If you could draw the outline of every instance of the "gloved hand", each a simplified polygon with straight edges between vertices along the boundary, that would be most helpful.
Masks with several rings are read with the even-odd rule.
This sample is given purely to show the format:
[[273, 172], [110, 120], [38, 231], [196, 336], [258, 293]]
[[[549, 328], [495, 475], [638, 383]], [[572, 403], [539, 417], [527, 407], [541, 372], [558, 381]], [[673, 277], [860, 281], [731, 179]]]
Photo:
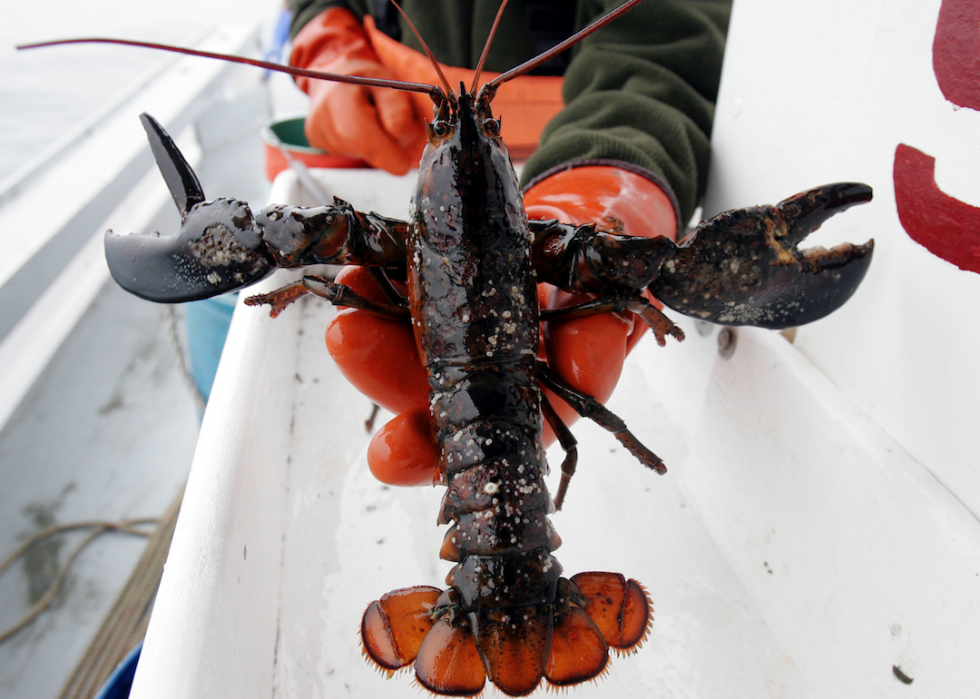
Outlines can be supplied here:
[[[639, 237], [666, 236], [676, 240], [677, 216], [672, 200], [658, 184], [643, 176], [618, 167], [589, 165], [558, 172], [533, 185], [524, 195], [525, 210], [529, 219], [556, 219], [563, 223], [578, 225], [594, 223], [600, 230]], [[550, 368], [570, 384], [604, 403], [611, 395], [619, 379], [625, 358], [647, 329], [646, 323], [628, 311], [621, 313], [605, 313], [569, 320], [547, 322], [543, 335], [543, 344]], [[539, 288], [542, 308], [559, 308], [581, 303], [591, 295], [569, 293], [542, 283]], [[579, 416], [573, 409], [547, 389], [542, 390], [566, 425], [575, 422]], [[546, 424], [546, 436], [550, 436], [550, 429]]]
[[[408, 93], [389, 88], [376, 88], [298, 77], [295, 83], [312, 98], [306, 122], [306, 136], [312, 146], [322, 148], [335, 154], [361, 158], [373, 166], [401, 176], [417, 165], [426, 141], [424, 126], [416, 112]], [[391, 79], [391, 75], [381, 64], [356, 18], [346, 8], [334, 7], [325, 11], [304, 26], [294, 40], [290, 64], [296, 67], [342, 74]]]
[[[378, 479], [393, 485], [430, 485], [439, 475], [436, 468], [437, 452], [431, 433], [428, 409], [428, 385], [409, 324], [388, 320], [357, 309], [342, 309], [326, 331], [327, 348], [349, 381], [382, 407], [398, 414], [373, 437], [368, 453], [369, 466]], [[523, 198], [529, 218], [554, 218], [573, 224], [595, 222], [607, 230], [648, 237], [659, 235], [675, 236], [677, 227], [673, 204], [660, 187], [645, 177], [615, 167], [587, 166], [558, 173], [535, 185]], [[628, 312], [603, 314], [547, 323], [541, 352], [552, 368], [568, 383], [604, 402], [616, 386], [626, 355], [645, 330], [645, 324]], [[336, 279], [375, 301], [386, 300], [364, 268], [348, 267]], [[540, 283], [538, 295], [543, 308], [577, 304], [585, 299]], [[545, 391], [557, 411], [567, 425], [579, 417], [563, 401]], [[544, 428], [545, 445], [555, 441], [547, 422]]]

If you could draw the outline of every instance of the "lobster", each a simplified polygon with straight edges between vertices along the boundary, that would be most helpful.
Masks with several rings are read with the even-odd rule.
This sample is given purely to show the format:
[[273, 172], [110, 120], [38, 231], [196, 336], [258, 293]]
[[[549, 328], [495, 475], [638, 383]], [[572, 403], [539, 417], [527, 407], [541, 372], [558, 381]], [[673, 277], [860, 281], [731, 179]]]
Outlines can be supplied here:
[[[438, 523], [450, 525], [439, 555], [456, 564], [447, 577], [448, 589], [420, 586], [392, 591], [371, 604], [363, 615], [361, 635], [365, 654], [387, 674], [413, 664], [419, 683], [436, 694], [476, 695], [489, 680], [507, 695], [528, 695], [542, 682], [561, 687], [593, 679], [605, 671], [610, 649], [627, 653], [641, 645], [652, 625], [652, 602], [641, 584], [616, 573], [588, 572], [566, 578], [552, 553], [561, 543], [547, 516], [562, 500], [573, 468], [574, 441], [542, 393], [539, 382], [612, 433], [646, 466], [663, 473], [663, 463], [628, 430], [622, 420], [556, 375], [537, 359], [540, 322], [608, 311], [632, 310], [651, 326], [658, 341], [684, 335], [644, 294], [648, 293], [679, 313], [721, 324], [781, 328], [815, 321], [837, 309], [855, 292], [870, 264], [873, 243], [800, 251], [798, 244], [830, 216], [872, 198], [869, 186], [846, 182], [813, 189], [776, 204], [726, 212], [699, 226], [681, 245], [667, 238], [635, 238], [595, 228], [526, 219], [517, 179], [490, 104], [499, 85], [535, 67], [637, 4], [631, 0], [550, 51], [479, 86], [479, 67], [471, 87], [433, 86], [306, 72], [310, 76], [427, 92], [435, 104], [409, 222], [357, 211], [345, 201], [313, 208], [273, 205], [254, 216], [246, 203], [230, 199], [206, 200], [197, 178], [166, 132], [148, 114], [141, 117], [155, 156], [183, 220], [176, 236], [121, 236], [106, 232], [106, 256], [113, 278], [128, 291], [151, 301], [172, 303], [201, 299], [247, 287], [277, 269], [326, 263], [369, 267], [388, 294], [388, 302], [373, 300], [336, 281], [312, 275], [245, 303], [271, 306], [273, 316], [306, 293], [412, 325], [430, 388], [430, 417], [445, 493]], [[553, 427], [567, 453], [558, 494], [553, 501], [544, 480], [547, 468], [541, 434], [544, 419]], [[558, 310], [540, 310], [535, 289], [539, 281], [595, 298]], [[407, 299], [387, 277], [404, 274]]]

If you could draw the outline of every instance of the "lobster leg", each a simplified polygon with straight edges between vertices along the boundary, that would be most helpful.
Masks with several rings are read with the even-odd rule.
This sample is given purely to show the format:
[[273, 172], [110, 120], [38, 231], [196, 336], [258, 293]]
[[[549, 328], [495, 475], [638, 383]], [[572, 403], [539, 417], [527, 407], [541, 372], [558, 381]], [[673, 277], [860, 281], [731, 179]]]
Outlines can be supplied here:
[[557, 493], [553, 500], [556, 511], [561, 509], [570, 481], [576, 470], [578, 457], [577, 441], [571, 431], [554, 409], [547, 397], [542, 393], [541, 400], [541, 407], [544, 418], [552, 428], [565, 455], [561, 467], [562, 475]]
[[356, 308], [393, 320], [409, 320], [410, 314], [408, 307], [398, 305], [378, 303], [361, 295], [348, 286], [318, 276], [308, 275], [297, 281], [265, 294], [254, 295], [245, 300], [246, 305], [255, 306], [267, 304], [271, 306], [270, 315], [275, 318], [290, 304], [307, 294], [312, 294], [327, 300], [336, 306]]
[[534, 240], [532, 247], [533, 260], [539, 281], [550, 283], [566, 291], [620, 295], [630, 297], [636, 296], [657, 276], [663, 263], [675, 256], [678, 248], [674, 240], [661, 236], [653, 238], [635, 237], [596, 230], [593, 224], [574, 226], [553, 221], [536, 221], [528, 221]]
[[551, 221], [533, 221], [535, 267], [541, 279], [568, 291], [634, 295], [645, 288], [670, 308], [690, 316], [721, 324], [748, 325], [777, 329], [805, 324], [823, 318], [843, 305], [858, 288], [871, 262], [873, 241], [861, 245], [843, 244], [830, 250], [822, 248], [799, 249], [799, 244], [831, 216], [872, 199], [872, 188], [860, 183], [837, 183], [808, 190], [773, 205], [727, 211], [702, 224], [679, 246], [665, 238], [636, 238], [597, 231], [591, 225], [575, 227]]
[[664, 346], [666, 336], [670, 335], [682, 342], [685, 338], [683, 331], [658, 309], [642, 297], [611, 294], [571, 306], [553, 309], [542, 309], [540, 318], [545, 321], [563, 320], [582, 317], [599, 313], [628, 310], [640, 316], [653, 331], [658, 345]]
[[105, 237], [106, 258], [112, 276], [123, 288], [139, 297], [156, 302], [175, 303], [204, 299], [241, 289], [262, 279], [277, 268], [290, 268], [324, 263], [403, 268], [407, 259], [405, 244], [409, 223], [356, 211], [347, 203], [335, 198], [335, 205], [307, 208], [273, 205], [254, 216], [246, 203], [229, 198], [206, 202], [199, 180], [166, 131], [149, 114], [140, 116], [157, 163], [181, 215], [181, 228], [175, 235], [117, 235], [108, 230]]
[[540, 321], [552, 321], [573, 319], [605, 312], [620, 312], [628, 309], [632, 299], [628, 296], [618, 295], [606, 295], [591, 299], [575, 305], [558, 308], [540, 309]]
[[659, 346], [665, 346], [665, 339], [667, 335], [673, 336], [678, 341], [682, 341], [686, 338], [682, 329], [676, 326], [659, 308], [640, 297], [634, 306], [630, 306], [630, 310], [639, 315], [651, 329]]
[[581, 392], [564, 382], [545, 365], [538, 364], [538, 380], [567, 403], [583, 417], [591, 420], [611, 433], [644, 465], [661, 474], [666, 473], [666, 468], [661, 459], [638, 440], [628, 429], [624, 421], [606, 408], [592, 396]]
[[378, 287], [390, 303], [395, 305], [408, 306], [408, 298], [397, 289], [384, 269], [376, 267], [367, 267], [368, 272]]

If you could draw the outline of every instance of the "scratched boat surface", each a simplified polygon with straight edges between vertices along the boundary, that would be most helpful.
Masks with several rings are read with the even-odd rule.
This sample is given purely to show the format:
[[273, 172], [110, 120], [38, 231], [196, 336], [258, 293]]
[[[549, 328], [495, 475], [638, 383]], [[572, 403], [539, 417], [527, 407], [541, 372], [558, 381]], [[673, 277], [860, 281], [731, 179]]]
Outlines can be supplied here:
[[[611, 405], [670, 465], [663, 478], [644, 470], [606, 433], [587, 423], [575, 424], [581, 459], [565, 510], [553, 518], [564, 544], [556, 554], [569, 575], [584, 570], [617, 570], [644, 582], [654, 600], [655, 620], [650, 638], [636, 656], [614, 660], [607, 678], [569, 690], [573, 696], [816, 697], [836, 695], [905, 696], [893, 666], [915, 679], [916, 696], [955, 696], [978, 681], [967, 673], [978, 613], [970, 600], [976, 581], [980, 528], [963, 504], [779, 333], [740, 328], [735, 356], [726, 360], [718, 353], [716, 329], [703, 336], [691, 321], [681, 320], [689, 339], [662, 349], [647, 340], [630, 357]], [[204, 425], [175, 539], [134, 687], [134, 697], [247, 696], [417, 696], [409, 673], [383, 679], [362, 659], [357, 631], [364, 606], [391, 588], [440, 583], [452, 565], [436, 557], [444, 531], [434, 525], [442, 488], [394, 489], [375, 482], [365, 463], [369, 403], [338, 374], [323, 346], [323, 332], [335, 310], [311, 298], [274, 320], [254, 308], [238, 308]], [[315, 172], [328, 191], [386, 215], [404, 215], [413, 180], [364, 171]], [[312, 203], [289, 172], [272, 189], [273, 200]]]

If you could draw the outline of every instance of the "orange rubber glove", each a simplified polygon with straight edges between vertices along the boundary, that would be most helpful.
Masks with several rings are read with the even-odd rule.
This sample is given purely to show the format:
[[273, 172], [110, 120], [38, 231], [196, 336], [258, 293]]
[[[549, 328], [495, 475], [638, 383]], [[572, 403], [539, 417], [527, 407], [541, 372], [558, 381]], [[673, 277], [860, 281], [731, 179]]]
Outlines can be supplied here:
[[[390, 88], [376, 88], [298, 77], [295, 83], [312, 98], [304, 130], [310, 144], [335, 154], [361, 158], [375, 167], [400, 176], [417, 166], [426, 141], [424, 126], [408, 93]], [[302, 29], [294, 40], [290, 63], [294, 67], [351, 75], [391, 79], [390, 73], [380, 62], [367, 39], [363, 29], [351, 12], [341, 7], [333, 7], [319, 14]]]
[[[677, 214], [672, 200], [658, 184], [644, 176], [615, 166], [586, 165], [555, 173], [532, 185], [524, 196], [525, 211], [529, 219], [556, 219], [563, 223], [578, 225], [593, 223], [601, 230], [639, 237], [655, 237], [661, 235], [676, 239]], [[547, 322], [543, 335], [543, 344], [549, 366], [566, 382], [604, 403], [611, 396], [620, 376], [625, 358], [647, 329], [646, 324], [632, 313], [605, 313], [569, 320]], [[542, 283], [548, 290], [540, 294], [543, 308], [559, 308], [581, 303], [588, 295], [572, 294]], [[547, 389], [542, 390], [567, 426], [580, 418], [573, 409]], [[550, 435], [550, 427], [546, 426], [546, 434]]]
[[[368, 451], [369, 467], [379, 480], [394, 485], [428, 485], [438, 480], [437, 451], [430, 429], [428, 406], [428, 386], [410, 325], [382, 318], [356, 309], [342, 309], [327, 330], [325, 343], [347, 380], [377, 403], [398, 415], [375, 434]], [[598, 222], [602, 228], [639, 236], [676, 235], [677, 226], [673, 203], [660, 187], [643, 176], [614, 167], [590, 166], [560, 172], [535, 185], [523, 198], [529, 218], [556, 218], [567, 223]], [[541, 355], [566, 382], [604, 402], [609, 398], [619, 378], [625, 357], [647, 326], [627, 312], [599, 314], [570, 320], [549, 322], [544, 332]], [[336, 279], [375, 301], [386, 300], [365, 268], [347, 267]], [[541, 283], [538, 296], [542, 306], [554, 307], [582, 302], [583, 298]], [[579, 418], [562, 400], [548, 393], [553, 406], [567, 425]], [[553, 430], [545, 423], [543, 439], [546, 445], [554, 441]]]

